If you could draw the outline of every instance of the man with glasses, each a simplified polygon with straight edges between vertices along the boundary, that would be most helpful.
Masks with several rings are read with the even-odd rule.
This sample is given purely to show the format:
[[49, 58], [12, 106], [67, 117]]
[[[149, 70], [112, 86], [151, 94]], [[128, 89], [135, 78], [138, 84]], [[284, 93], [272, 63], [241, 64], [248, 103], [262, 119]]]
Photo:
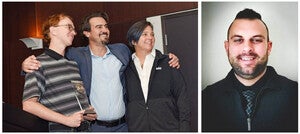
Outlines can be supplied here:
[[[96, 121], [93, 122], [92, 127], [92, 131], [103, 132], [121, 132], [128, 131], [128, 127], [125, 120], [126, 104], [125, 79], [124, 72], [129, 63], [131, 53], [129, 49], [125, 44], [121, 43], [109, 44], [110, 31], [108, 27], [108, 22], [109, 20], [107, 14], [103, 12], [96, 12], [90, 14], [83, 19], [81, 30], [85, 37], [90, 43], [85, 47], [69, 48], [66, 55], [69, 59], [77, 62], [79, 66], [81, 76], [91, 104], [95, 109], [98, 116]], [[38, 63], [33, 55], [24, 61], [22, 65], [22, 69], [27, 72], [31, 71], [38, 68]], [[179, 67], [178, 58], [170, 53], [171, 57], [170, 66]]]
[[67, 27], [70, 31], [75, 31], [75, 27], [70, 24], [67, 24], [63, 25], [56, 25], [53, 27], [58, 27], [63, 26]]
[[[44, 53], [36, 57], [40, 61], [41, 67], [37, 70], [26, 74], [23, 96], [23, 110], [33, 114], [45, 120], [49, 121], [49, 131], [55, 132], [90, 131], [89, 121], [95, 120], [96, 114], [83, 115], [87, 112], [94, 112], [94, 109], [89, 104], [80, 75], [77, 63], [73, 61], [69, 61], [64, 57], [65, 53], [65, 48], [71, 45], [76, 34], [72, 20], [70, 16], [63, 14], [56, 14], [49, 17], [43, 24], [43, 33], [45, 42], [49, 43], [49, 48], [46, 48]], [[89, 116], [88, 118], [84, 118], [84, 116]]]

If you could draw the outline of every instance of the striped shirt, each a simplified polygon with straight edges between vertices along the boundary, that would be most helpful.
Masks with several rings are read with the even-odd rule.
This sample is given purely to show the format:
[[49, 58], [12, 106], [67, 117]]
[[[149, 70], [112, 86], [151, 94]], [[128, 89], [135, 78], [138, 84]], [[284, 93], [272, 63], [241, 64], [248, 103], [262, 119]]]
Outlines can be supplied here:
[[76, 62], [67, 60], [67, 59], [55, 52], [47, 48], [44, 53], [36, 58], [41, 62], [41, 66], [38, 70], [31, 73], [26, 74], [25, 78], [25, 82], [23, 94], [23, 101], [24, 101], [33, 97], [38, 97], [39, 102], [50, 109], [65, 115], [69, 115], [82, 109], [86, 109], [89, 105], [88, 101], [79, 72], [79, 70]]

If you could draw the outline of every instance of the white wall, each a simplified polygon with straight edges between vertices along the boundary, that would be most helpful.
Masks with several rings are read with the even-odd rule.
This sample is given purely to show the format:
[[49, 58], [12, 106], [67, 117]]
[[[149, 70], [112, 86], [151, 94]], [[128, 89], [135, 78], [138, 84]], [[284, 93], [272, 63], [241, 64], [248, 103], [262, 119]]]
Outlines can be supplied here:
[[162, 31], [161, 16], [155, 16], [153, 17], [149, 17], [145, 19], [150, 22], [151, 22], [153, 26], [153, 30], [155, 35], [155, 44], [154, 49], [160, 50], [163, 54], [164, 53], [163, 48], [163, 40]]
[[237, 13], [245, 8], [250, 8], [261, 14], [262, 18], [267, 25], [269, 29], [270, 40], [273, 42], [273, 46], [269, 60], [268, 65], [273, 66], [277, 72], [279, 74], [283, 75], [292, 80], [298, 81], [298, 54], [297, 56], [298, 48], [298, 2], [247, 2], [202, 2], [201, 15], [202, 13], [201, 21], [202, 25], [201, 30], [201, 34], [202, 42], [201, 40], [202, 60], [202, 85], [202, 89], [226, 77], [227, 73], [230, 71], [231, 67], [228, 61], [224, 47], [224, 42], [226, 39], [228, 27], [235, 17]]

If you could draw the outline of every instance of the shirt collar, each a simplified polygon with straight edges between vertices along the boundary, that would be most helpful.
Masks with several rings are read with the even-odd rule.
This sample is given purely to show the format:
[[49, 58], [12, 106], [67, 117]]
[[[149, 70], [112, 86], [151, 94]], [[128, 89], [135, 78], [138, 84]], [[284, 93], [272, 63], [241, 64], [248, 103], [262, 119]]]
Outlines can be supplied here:
[[45, 48], [45, 53], [51, 57], [57, 60], [59, 60], [65, 57], [52, 50], [48, 48]]
[[[150, 54], [146, 55], [148, 56], [152, 56], [154, 59], [156, 55], [156, 52], [154, 48], [153, 48]], [[137, 57], [135, 52], [134, 54], [133, 52], [132, 56], [132, 60], [133, 60]]]
[[[111, 54], [111, 53], [110, 49], [106, 46], [105, 46], [107, 51], [103, 57], [101, 58], [106, 58], [107, 56]], [[94, 54], [93, 53], [91, 49], [89, 48], [92, 56], [97, 57], [101, 57]]]

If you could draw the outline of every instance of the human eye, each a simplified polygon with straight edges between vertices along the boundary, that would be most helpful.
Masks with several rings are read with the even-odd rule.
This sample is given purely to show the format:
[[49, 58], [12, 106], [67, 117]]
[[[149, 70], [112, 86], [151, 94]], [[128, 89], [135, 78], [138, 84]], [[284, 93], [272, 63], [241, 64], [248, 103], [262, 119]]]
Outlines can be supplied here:
[[232, 39], [233, 43], [237, 44], [241, 44], [244, 40], [243, 38], [239, 37], [235, 37]]
[[153, 38], [155, 34], [153, 32], [150, 34]]
[[253, 37], [255, 38], [251, 38], [251, 42], [255, 44], [262, 43], [263, 42], [263, 38], [259, 37]]
[[100, 25], [96, 25], [95, 28], [97, 29], [99, 29], [103, 26]]
[[75, 29], [72, 25], [69, 24], [67, 25], [69, 30], [71, 31]]
[[147, 36], [147, 33], [142, 33], [142, 36]]
[[106, 24], [105, 23], [104, 28], [109, 28], [109, 26], [110, 25]]

